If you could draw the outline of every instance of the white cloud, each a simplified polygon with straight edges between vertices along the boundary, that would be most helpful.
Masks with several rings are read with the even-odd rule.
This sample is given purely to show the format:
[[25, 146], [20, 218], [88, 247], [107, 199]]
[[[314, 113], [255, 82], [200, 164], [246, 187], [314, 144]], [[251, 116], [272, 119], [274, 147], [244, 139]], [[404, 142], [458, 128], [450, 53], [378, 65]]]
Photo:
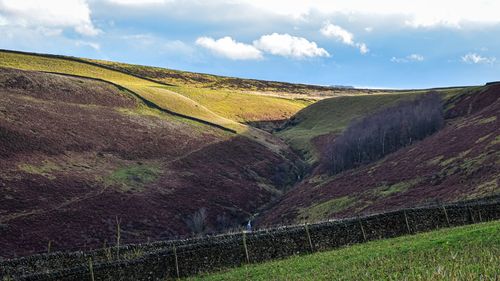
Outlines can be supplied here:
[[405, 63], [416, 62], [420, 62], [424, 61], [425, 57], [419, 54], [412, 54], [402, 58], [394, 57], [391, 58], [391, 62], [398, 63]]
[[237, 42], [230, 37], [227, 36], [216, 40], [209, 37], [201, 37], [196, 40], [196, 44], [210, 50], [217, 55], [236, 60], [263, 59], [263, 53], [268, 53], [274, 55], [295, 58], [318, 57], [330, 57], [329, 53], [324, 48], [319, 48], [315, 42], [311, 42], [304, 38], [292, 36], [288, 34], [283, 34], [273, 33], [273, 34], [261, 36], [258, 40], [253, 41], [253, 45]]
[[462, 62], [470, 64], [492, 64], [496, 61], [496, 57], [484, 57], [476, 53], [469, 53], [461, 57], [462, 61]]
[[320, 32], [325, 36], [331, 38], [336, 38], [336, 39], [341, 41], [345, 44], [350, 45], [354, 45], [353, 36], [354, 38], [353, 34], [339, 26], [330, 23], [326, 23], [321, 29]]
[[422, 55], [418, 54], [412, 54], [408, 56], [408, 59], [412, 61], [423, 61], [424, 59], [424, 57]]
[[369, 52], [369, 50], [366, 44], [364, 43], [357, 43], [356, 45], [359, 49], [361, 54], [365, 54]]
[[214, 53], [221, 56], [231, 59], [236, 60], [244, 60], [261, 59], [262, 55], [261, 51], [254, 46], [238, 42], [227, 36], [216, 40], [212, 38], [208, 37], [201, 37], [196, 40], [196, 44], [210, 50]]
[[305, 38], [292, 36], [288, 34], [284, 34], [273, 33], [273, 34], [260, 36], [262, 37], [252, 43], [257, 48], [265, 52], [276, 55], [295, 58], [318, 57], [329, 57], [330, 55], [325, 49], [318, 47], [316, 43], [309, 41]]
[[93, 42], [81, 41], [77, 41], [76, 40], [75, 45], [79, 47], [82, 46], [86, 46], [91, 48], [97, 51], [101, 50], [100, 49], [100, 44]]
[[370, 27], [366, 27], [363, 29], [367, 32], [371, 32], [375, 29], [373, 27], [369, 26]]
[[0, 16], [4, 19], [2, 24], [6, 25], [19, 26], [27, 28], [40, 28], [60, 30], [62, 28], [72, 28], [77, 32], [83, 35], [90, 36], [94, 36], [102, 32], [94, 26], [90, 16], [91, 12], [86, 0], [46, 0], [42, 1], [34, 0], [0, 0]]
[[337, 25], [327, 22], [319, 31], [326, 37], [330, 38], [334, 38], [339, 41], [345, 44], [358, 48], [362, 54], [366, 54], [370, 51], [365, 43], [356, 43], [354, 40], [354, 36], [352, 33]]
[[137, 6], [146, 5], [159, 4], [163, 4], [171, 1], [167, 0], [108, 0], [109, 2], [120, 5], [128, 5]]

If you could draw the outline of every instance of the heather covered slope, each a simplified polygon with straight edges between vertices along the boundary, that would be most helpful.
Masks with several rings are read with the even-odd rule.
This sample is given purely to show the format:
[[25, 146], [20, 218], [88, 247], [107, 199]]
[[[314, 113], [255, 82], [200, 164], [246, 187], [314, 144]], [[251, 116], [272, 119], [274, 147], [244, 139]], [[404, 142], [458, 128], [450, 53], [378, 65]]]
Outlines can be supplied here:
[[[467, 89], [449, 96], [445, 101], [446, 117], [446, 125], [442, 130], [427, 138], [387, 156], [380, 161], [332, 176], [320, 167], [308, 178], [287, 194], [270, 210], [264, 214], [261, 223], [265, 224], [313, 221], [336, 217], [351, 216], [357, 213], [368, 213], [397, 208], [413, 206], [439, 201], [451, 201], [481, 197], [500, 193], [499, 181], [500, 169], [500, 128], [499, 124], [500, 104], [500, 85], [492, 85], [483, 87]], [[326, 145], [329, 141], [322, 141], [322, 146]]]
[[171, 238], [192, 233], [188, 223], [190, 216], [202, 208], [206, 208], [208, 232], [238, 224], [282, 192], [296, 177], [297, 170], [293, 162], [271, 151], [264, 146], [247, 138], [230, 133], [208, 125], [174, 116], [157, 109], [150, 108], [130, 92], [100, 81], [36, 72], [0, 68], [0, 257], [7, 257], [45, 251], [50, 240], [52, 250], [87, 247], [100, 247], [105, 243], [115, 243], [117, 217], [121, 222], [121, 243]]

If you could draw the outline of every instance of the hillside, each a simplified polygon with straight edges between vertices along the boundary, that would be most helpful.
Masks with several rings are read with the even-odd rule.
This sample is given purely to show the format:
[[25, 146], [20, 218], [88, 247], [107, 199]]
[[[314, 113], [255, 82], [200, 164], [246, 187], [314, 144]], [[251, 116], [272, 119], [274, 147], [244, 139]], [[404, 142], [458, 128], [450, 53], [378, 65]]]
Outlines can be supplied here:
[[500, 222], [492, 222], [476, 225], [442, 230], [416, 235], [377, 241], [351, 246], [336, 250], [303, 256], [299, 256], [283, 260], [242, 267], [224, 272], [187, 279], [188, 280], [357, 280], [464, 280], [490, 279], [494, 280], [500, 273], [498, 266], [500, 254]]
[[[207, 216], [205, 227], [209, 232], [236, 225], [279, 194], [289, 185], [300, 171], [295, 166], [296, 158], [291, 154], [286, 158], [249, 139], [212, 126], [180, 117], [150, 106], [128, 90], [97, 80], [64, 76], [56, 74], [0, 68], [0, 239], [1, 257], [25, 255], [46, 250], [50, 241], [52, 250], [102, 246], [103, 243], [116, 243], [116, 218], [121, 221], [121, 243], [165, 239], [189, 234], [193, 231], [188, 222], [198, 210], [205, 207]], [[46, 61], [51, 69], [53, 61]]]
[[[357, 213], [369, 213], [396, 208], [415, 206], [438, 201], [446, 202], [481, 197], [500, 193], [499, 183], [500, 167], [500, 128], [498, 119], [500, 110], [500, 85], [491, 85], [478, 88], [470, 88], [445, 96], [446, 124], [444, 128], [433, 135], [408, 147], [402, 149], [376, 162], [332, 176], [320, 166], [294, 189], [288, 193], [270, 210], [264, 213], [261, 221], [264, 225], [269, 224], [314, 221], [336, 217], [352, 216]], [[321, 104], [321, 101], [300, 113], [307, 116], [301, 118], [306, 125], [309, 119], [322, 119], [311, 123], [318, 124], [325, 123], [332, 128], [345, 126], [344, 122], [330, 124], [319, 115], [308, 116], [309, 111]], [[317, 142], [317, 151], [323, 151], [333, 136], [326, 135], [324, 142]], [[335, 100], [344, 101], [340, 98], [326, 100], [333, 104]], [[328, 112], [327, 108], [318, 112]], [[357, 107], [364, 103], [356, 102]], [[306, 126], [299, 123], [297, 127]], [[290, 133], [285, 130], [282, 134]]]
[[116, 71], [69, 59], [13, 52], [8, 52], [2, 51], [0, 54], [0, 66], [8, 67], [26, 70], [31, 70], [60, 73], [100, 79], [116, 84], [136, 93], [143, 98], [156, 104], [160, 107], [171, 112], [191, 117], [223, 127], [235, 130], [245, 130], [242, 126], [233, 121], [221, 117], [206, 108], [187, 98], [174, 92], [162, 88], [163, 85], [150, 81]]
[[[430, 90], [414, 90], [410, 91], [389, 91], [381, 93], [350, 95], [335, 97], [319, 101], [303, 109], [287, 121], [277, 133], [276, 135], [283, 139], [295, 150], [301, 153], [309, 163], [313, 164], [319, 162], [321, 155], [321, 145], [324, 140], [340, 133], [348, 126], [351, 121], [361, 118], [373, 112], [398, 103], [402, 101], [412, 99], [420, 95], [428, 92]], [[460, 92], [462, 88], [452, 88], [450, 89], [434, 89], [439, 93], [445, 97], [451, 97]]]

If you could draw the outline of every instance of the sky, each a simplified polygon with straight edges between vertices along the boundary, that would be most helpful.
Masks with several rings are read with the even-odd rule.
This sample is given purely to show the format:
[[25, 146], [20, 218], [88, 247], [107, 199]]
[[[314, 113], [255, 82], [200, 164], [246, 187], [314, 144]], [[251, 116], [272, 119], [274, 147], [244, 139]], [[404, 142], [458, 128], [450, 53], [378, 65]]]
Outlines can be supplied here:
[[479, 85], [487, 82], [500, 80], [500, 0], [494, 0], [311, 0], [307, 1], [285, 0], [0, 0], [0, 49], [7, 49], [85, 57], [229, 76], [321, 85], [339, 85], [376, 88], [423, 88], [465, 85]]

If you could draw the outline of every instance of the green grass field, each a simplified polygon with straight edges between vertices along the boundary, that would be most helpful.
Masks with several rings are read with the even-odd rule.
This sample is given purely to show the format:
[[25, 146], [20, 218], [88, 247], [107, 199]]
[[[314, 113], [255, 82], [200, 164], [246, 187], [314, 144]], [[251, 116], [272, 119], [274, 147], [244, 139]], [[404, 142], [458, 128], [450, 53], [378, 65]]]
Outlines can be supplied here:
[[500, 276], [500, 221], [471, 225], [385, 240], [374, 241], [325, 252], [302, 256], [293, 257], [288, 259], [260, 264], [246, 266], [219, 273], [192, 278], [187, 280], [499, 280]]

